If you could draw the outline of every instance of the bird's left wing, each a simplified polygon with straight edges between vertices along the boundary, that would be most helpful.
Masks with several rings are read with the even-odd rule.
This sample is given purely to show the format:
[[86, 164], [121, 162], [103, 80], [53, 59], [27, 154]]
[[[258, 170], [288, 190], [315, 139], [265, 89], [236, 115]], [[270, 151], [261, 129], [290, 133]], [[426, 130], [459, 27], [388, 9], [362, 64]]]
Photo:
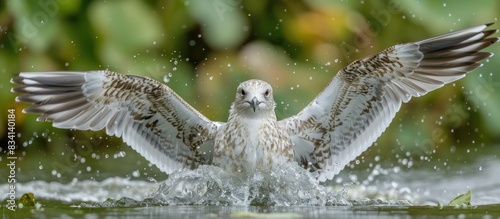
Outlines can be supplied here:
[[278, 123], [285, 128], [292, 138], [296, 161], [314, 173], [320, 181], [331, 179], [343, 169], [345, 165], [363, 152], [377, 139], [390, 123], [403, 102], [407, 102], [413, 97], [421, 96], [446, 84], [464, 77], [466, 73], [471, 71], [480, 66], [479, 62], [492, 54], [478, 51], [498, 41], [497, 37], [487, 38], [498, 30], [485, 30], [488, 24], [446, 34], [417, 42], [398, 45], [389, 48], [378, 54], [353, 62], [339, 72], [325, 89], [304, 109], [297, 115], [282, 120]]
[[211, 162], [211, 153], [216, 131], [221, 123], [210, 121], [189, 105], [165, 85], [151, 79], [137, 76], [125, 75], [107, 71], [75, 72], [24, 72], [12, 81], [19, 85], [12, 90], [21, 94], [15, 100], [32, 104], [23, 111], [25, 112], [41, 114], [37, 121], [51, 121], [55, 127], [62, 128], [84, 130], [99, 130], [106, 129], [107, 134], [122, 137], [125, 142], [165, 173], [170, 173], [178, 169], [187, 168], [192, 169], [201, 164], [207, 164]]

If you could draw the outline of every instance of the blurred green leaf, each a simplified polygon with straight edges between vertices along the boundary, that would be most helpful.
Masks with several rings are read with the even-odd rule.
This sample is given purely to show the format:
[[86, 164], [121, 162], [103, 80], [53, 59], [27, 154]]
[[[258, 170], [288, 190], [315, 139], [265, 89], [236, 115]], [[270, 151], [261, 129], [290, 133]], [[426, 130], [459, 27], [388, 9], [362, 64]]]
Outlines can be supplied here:
[[466, 193], [462, 194], [459, 195], [452, 200], [446, 205], [449, 206], [454, 206], [452, 207], [459, 206], [469, 206], [472, 204], [470, 203], [472, 194], [470, 190], [469, 189]]
[[210, 46], [217, 49], [234, 48], [241, 44], [244, 39], [248, 35], [249, 29], [248, 25], [240, 8], [241, 1], [237, 0], [216, 0], [212, 1], [200, 0], [192, 0], [187, 7], [191, 15], [200, 23], [203, 33], [203, 37]]
[[19, 200], [19, 203], [23, 205], [23, 207], [34, 207], [36, 202], [35, 203], [35, 198], [33, 193], [29, 192], [28, 193], [24, 193]]
[[[58, 7], [52, 6], [47, 6], [46, 4], [35, 1], [10, 1], [7, 5], [13, 13], [15, 20], [14, 24], [17, 31], [8, 35], [9, 41], [13, 44], [16, 49], [22, 49], [26, 46], [37, 53], [40, 53], [47, 50], [59, 30], [60, 25], [60, 21], [58, 18]], [[59, 5], [56, 2], [55, 5]]]
[[92, 25], [97, 32], [99, 41], [98, 46], [99, 54], [106, 65], [113, 70], [129, 74], [148, 75], [146, 71], [149, 65], [157, 65], [155, 49], [156, 45], [160, 43], [165, 39], [162, 36], [162, 26], [153, 10], [148, 7], [145, 2], [132, 0], [125, 1], [95, 2], [90, 6], [88, 15]]
[[97, 37], [102, 37], [101, 42], [104, 44], [114, 44], [130, 55], [138, 50], [150, 47], [155, 44], [160, 42], [164, 39], [161, 37], [162, 31], [162, 27], [157, 16], [143, 1], [127, 0], [122, 1], [117, 1], [95, 2], [90, 6], [88, 14], [90, 22], [97, 32]]

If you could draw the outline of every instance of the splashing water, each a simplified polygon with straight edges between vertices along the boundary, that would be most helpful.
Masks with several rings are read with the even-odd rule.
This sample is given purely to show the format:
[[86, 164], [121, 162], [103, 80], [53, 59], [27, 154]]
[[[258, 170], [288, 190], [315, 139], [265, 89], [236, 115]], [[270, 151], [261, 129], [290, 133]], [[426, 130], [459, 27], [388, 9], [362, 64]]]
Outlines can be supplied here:
[[[484, 159], [484, 161], [470, 166], [481, 166], [483, 171], [465, 171], [460, 175], [450, 178], [451, 175], [430, 173], [427, 169], [414, 170], [405, 174], [390, 174], [385, 177], [381, 176], [367, 185], [363, 183], [332, 187], [320, 185], [310, 174], [296, 163], [291, 163], [271, 172], [257, 172], [244, 177], [227, 172], [218, 167], [212, 166], [202, 166], [195, 170], [186, 170], [174, 172], [163, 182], [150, 182], [116, 177], [108, 178], [102, 181], [86, 180], [74, 180], [67, 184], [37, 180], [16, 184], [17, 200], [23, 193], [32, 192], [42, 204], [52, 200], [70, 204], [74, 207], [128, 207], [182, 205], [211, 206], [369, 206], [377, 205], [406, 206], [414, 204], [434, 204], [438, 201], [446, 202], [465, 189], [471, 189], [474, 194], [474, 204], [483, 204], [498, 203], [498, 182], [494, 176], [498, 176], [498, 172], [500, 164], [497, 159]], [[1, 184], [0, 191], [7, 191], [9, 184]], [[0, 201], [7, 198], [5, 194], [0, 194]], [[393, 187], [395, 177], [400, 186]], [[447, 183], [439, 182], [444, 179]], [[377, 171], [383, 170], [378, 167]]]
[[[33, 192], [38, 199], [47, 200], [57, 200], [70, 203], [75, 207], [127, 207], [150, 206], [183, 205], [218, 206], [342, 206], [365, 205], [391, 205], [406, 206], [411, 204], [407, 201], [383, 201], [379, 199], [348, 200], [347, 197], [350, 189], [362, 191], [353, 187], [345, 187], [334, 189], [320, 185], [318, 181], [311, 176], [309, 172], [295, 163], [284, 164], [281, 168], [268, 172], [257, 172], [244, 176], [228, 172], [216, 166], [201, 166], [197, 169], [177, 171], [169, 175], [168, 179], [161, 183], [132, 180], [116, 177], [106, 179], [100, 182], [89, 180], [75, 180], [68, 184], [39, 181], [33, 181], [17, 184], [18, 194]], [[4, 185], [0, 185], [1, 190]]]
[[180, 204], [185, 205], [221, 205], [244, 206], [252, 205], [256, 206], [265, 205], [276, 205], [280, 206], [301, 205], [322, 205], [334, 203], [339, 204], [346, 204], [347, 200], [343, 199], [341, 194], [330, 193], [314, 179], [309, 174], [309, 173], [295, 163], [291, 163], [282, 166], [280, 169], [267, 173], [257, 172], [247, 176], [240, 176], [226, 172], [219, 167], [211, 166], [203, 166], [195, 170], [189, 171], [175, 172], [164, 182], [160, 184], [160, 188], [151, 197], [156, 200], [161, 204], [176, 205]]
[[[396, 218], [420, 215], [440, 215], [444, 213], [458, 216], [463, 215], [483, 217], [495, 217], [500, 215], [498, 209], [500, 185], [498, 181], [500, 162], [496, 159], [484, 159], [479, 163], [467, 165], [482, 166], [482, 171], [464, 171], [462, 175], [437, 174], [425, 168], [401, 174], [378, 175], [366, 185], [362, 183], [356, 183], [338, 188], [324, 187], [310, 177], [309, 173], [296, 164], [290, 164], [272, 172], [256, 173], [243, 177], [226, 172], [218, 167], [210, 166], [203, 166], [195, 170], [174, 171], [164, 182], [151, 182], [115, 177], [105, 179], [101, 181], [75, 179], [71, 183], [65, 184], [37, 180], [16, 184], [17, 200], [22, 193], [31, 192], [35, 193], [37, 204], [36, 210], [27, 206], [25, 211], [16, 211], [16, 217], [51, 218], [55, 215], [72, 213], [93, 218], [119, 215], [133, 217], [164, 217], [168, 215], [174, 218], [196, 218], [271, 217], [288, 218], [292, 217], [313, 218], [355, 217], [364, 218], [381, 217]], [[470, 188], [474, 195], [473, 199], [474, 205], [483, 204], [472, 209], [463, 209], [444, 210], [436, 202], [446, 203], [459, 192], [463, 192], [466, 185], [476, 185]], [[384, 187], [385, 183], [394, 182], [395, 177], [403, 186]], [[8, 184], [0, 184], [0, 192], [8, 189]], [[6, 199], [5, 194], [0, 194], [0, 199]], [[417, 193], [424, 193], [419, 199]], [[409, 186], [403, 191], [399, 188]], [[329, 207], [333, 205], [348, 207]], [[384, 171], [378, 167], [376, 171]], [[412, 207], [410, 203], [418, 204]]]

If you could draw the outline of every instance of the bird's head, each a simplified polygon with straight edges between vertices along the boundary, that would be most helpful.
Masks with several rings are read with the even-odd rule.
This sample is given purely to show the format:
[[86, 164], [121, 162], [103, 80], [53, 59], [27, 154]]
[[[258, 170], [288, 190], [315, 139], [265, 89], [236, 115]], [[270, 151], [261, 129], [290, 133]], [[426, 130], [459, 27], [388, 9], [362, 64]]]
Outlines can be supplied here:
[[253, 80], [248, 80], [243, 82], [238, 86], [234, 103], [233, 104], [233, 109], [237, 111], [238, 113], [243, 115], [254, 116], [259, 115], [265, 113], [274, 112], [275, 104], [273, 97], [273, 93], [271, 85], [264, 81], [255, 79]]

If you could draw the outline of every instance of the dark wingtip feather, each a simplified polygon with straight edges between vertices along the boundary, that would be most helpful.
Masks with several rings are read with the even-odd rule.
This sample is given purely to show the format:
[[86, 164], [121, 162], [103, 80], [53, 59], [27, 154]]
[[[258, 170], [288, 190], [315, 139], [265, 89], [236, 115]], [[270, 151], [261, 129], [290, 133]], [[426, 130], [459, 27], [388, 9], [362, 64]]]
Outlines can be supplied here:
[[23, 82], [23, 78], [18, 75], [13, 78], [11, 78], [10, 83], [15, 84], [22, 84], [20, 85], [24, 84]]
[[[498, 41], [497, 37], [487, 38], [491, 35], [499, 31], [497, 29], [485, 30], [488, 27], [494, 23], [489, 23], [487, 24], [478, 26], [456, 31], [444, 34], [423, 40], [416, 43], [420, 46], [419, 51], [425, 54], [425, 53], [440, 52], [444, 50], [452, 50], [458, 47], [464, 47], [484, 41], [490, 41], [490, 43], [484, 42], [486, 44], [485, 48], [486, 47]], [[478, 51], [482, 49], [482, 48], [475, 50]]]
[[[490, 43], [493, 44], [500, 41], [500, 37], [495, 37], [493, 38], [488, 38], [490, 39]], [[498, 31], [499, 30], [495, 31], [498, 32]]]

